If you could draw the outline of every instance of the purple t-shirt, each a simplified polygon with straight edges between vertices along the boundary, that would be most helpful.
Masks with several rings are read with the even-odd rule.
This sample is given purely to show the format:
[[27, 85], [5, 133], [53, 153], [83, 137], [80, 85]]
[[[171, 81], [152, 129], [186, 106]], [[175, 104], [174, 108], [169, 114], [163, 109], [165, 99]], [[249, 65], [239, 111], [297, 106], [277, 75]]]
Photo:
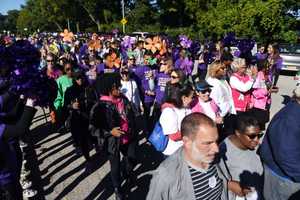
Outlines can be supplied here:
[[205, 63], [201, 63], [198, 65], [198, 69], [201, 70], [206, 70], [207, 68], [207, 64]]
[[142, 92], [141, 83], [142, 80], [141, 80], [140, 76], [137, 75], [137, 69], [141, 66], [139, 65], [134, 65], [129, 67], [129, 71], [131, 76], [131, 78], [133, 78], [137, 84], [138, 87], [140, 92]]
[[108, 73], [118, 72], [118, 69], [114, 68], [109, 68], [103, 63], [100, 64], [96, 66], [97, 68], [97, 74]]
[[257, 60], [263, 60], [267, 58], [267, 54], [258, 52], [256, 55]]
[[139, 79], [138, 73], [137, 75], [138, 69], [139, 68], [142, 66], [138, 65], [134, 65], [129, 67], [128, 67], [130, 72], [134, 74], [134, 76], [138, 77]]
[[143, 92], [144, 98], [144, 102], [146, 103], [150, 103], [154, 101], [155, 97], [156, 96], [150, 96], [145, 94], [145, 91], [150, 90], [149, 80], [150, 80], [149, 76], [152, 72], [155, 79], [156, 72], [157, 71], [152, 69], [148, 66], [144, 65], [145, 66], [140, 66], [136, 68], [135, 73], [141, 81]]
[[159, 72], [156, 76], [156, 82], [157, 82], [155, 90], [156, 96], [156, 102], [160, 105], [161, 105], [164, 97], [165, 92], [165, 88], [168, 81], [170, 81], [170, 75], [168, 74], [162, 73], [164, 72]]
[[186, 57], [187, 58], [181, 59], [182, 58], [177, 59], [175, 63], [175, 67], [176, 69], [178, 68], [183, 70], [186, 75], [190, 75], [192, 74], [193, 66], [193, 62]]

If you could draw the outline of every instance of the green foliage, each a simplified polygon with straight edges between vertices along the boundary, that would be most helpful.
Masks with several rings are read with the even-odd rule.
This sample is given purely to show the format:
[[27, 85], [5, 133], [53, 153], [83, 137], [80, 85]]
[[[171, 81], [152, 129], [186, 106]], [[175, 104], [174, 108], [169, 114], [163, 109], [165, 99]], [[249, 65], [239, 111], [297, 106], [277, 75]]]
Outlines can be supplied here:
[[[296, 31], [299, 30], [300, 24], [299, 20], [293, 14], [298, 12], [300, 5], [298, 0], [188, 0], [124, 0], [125, 6], [125, 15], [128, 21], [126, 28], [127, 32], [137, 31], [160, 32], [164, 32], [174, 36], [180, 34], [186, 34], [193, 38], [205, 39], [208, 38], [218, 38], [229, 32], [235, 32], [238, 37], [251, 37], [260, 42], [280, 41], [289, 42], [296, 42], [298, 36]], [[122, 25], [119, 23], [122, 18], [122, 7], [121, 0], [110, 1], [105, 0], [27, 0], [25, 5], [20, 12], [9, 12], [7, 16], [0, 15], [0, 23], [2, 30], [7, 29], [23, 31], [27, 27], [29, 32], [33, 32], [38, 29], [42, 30], [57, 31], [67, 27], [69, 21], [72, 31], [76, 31], [76, 24], [79, 25], [80, 30], [89, 31], [102, 31], [109, 32], [113, 29], [117, 28], [122, 30]]]
[[[197, 27], [203, 36], [216, 35], [219, 37], [229, 32], [235, 32], [238, 37], [252, 37], [259, 41], [266, 42], [277, 40], [282, 40], [288, 42], [295, 42], [296, 36], [295, 30], [292, 25], [296, 23], [297, 19], [288, 13], [291, 5], [295, 9], [296, 3], [291, 1], [286, 5], [286, 1], [276, 0], [242, 0], [238, 1], [226, 0], [221, 0], [217, 1], [212, 1], [205, 6], [204, 9], [195, 10], [196, 14]], [[196, 6], [191, 2], [186, 6]], [[189, 10], [193, 10], [195, 7], [190, 7]]]
[[4, 15], [0, 14], [0, 30], [6, 30], [6, 31], [8, 30], [13, 32], [17, 31], [16, 30], [17, 19], [19, 15], [19, 11], [17, 10], [11, 10], [7, 12], [7, 15]]
[[[155, 27], [156, 26], [155, 24], [158, 20], [158, 16], [155, 12], [155, 9], [153, 8], [148, 0], [139, 0], [137, 1], [136, 1], [133, 7], [128, 14], [128, 25], [129, 31], [148, 31], [147, 28], [147, 26], [152, 25]], [[153, 32], [154, 32], [154, 30], [150, 31]]]

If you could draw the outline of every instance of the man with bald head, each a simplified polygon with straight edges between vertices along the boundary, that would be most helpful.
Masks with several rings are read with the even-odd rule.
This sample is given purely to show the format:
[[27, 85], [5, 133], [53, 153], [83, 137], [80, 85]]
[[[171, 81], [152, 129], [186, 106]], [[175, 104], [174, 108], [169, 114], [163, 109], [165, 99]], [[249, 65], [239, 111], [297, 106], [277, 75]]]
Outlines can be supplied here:
[[218, 164], [215, 163], [217, 153], [219, 152], [217, 141], [218, 141], [218, 133], [216, 125], [210, 118], [203, 114], [199, 113], [192, 113], [184, 118], [181, 125], [182, 141], [183, 139], [183, 146], [172, 155], [165, 160], [154, 172], [149, 191], [147, 196], [147, 200], [213, 200], [226, 199], [227, 193], [227, 180], [228, 180], [220, 170]]

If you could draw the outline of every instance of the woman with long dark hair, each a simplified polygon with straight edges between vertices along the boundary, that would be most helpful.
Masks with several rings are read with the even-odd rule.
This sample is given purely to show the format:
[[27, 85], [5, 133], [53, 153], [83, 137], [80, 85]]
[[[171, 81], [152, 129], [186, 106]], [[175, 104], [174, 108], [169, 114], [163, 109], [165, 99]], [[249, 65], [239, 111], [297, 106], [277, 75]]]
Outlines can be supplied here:
[[279, 78], [280, 72], [282, 67], [282, 63], [283, 61], [279, 54], [279, 47], [278, 43], [271, 43], [273, 44], [269, 44], [268, 49], [268, 60], [270, 64], [270, 67], [271, 75], [273, 79], [273, 85], [276, 86]]
[[172, 154], [183, 145], [180, 129], [181, 122], [185, 116], [191, 113], [190, 104], [192, 101], [194, 93], [192, 86], [190, 84], [186, 83], [182, 85], [178, 83], [176, 83], [170, 86], [170, 95], [166, 98], [165, 102], [161, 107], [162, 112], [159, 119], [159, 123], [160, 123], [164, 134], [169, 138], [168, 143], [165, 150], [163, 152], [164, 155], [168, 156]]
[[[104, 141], [104, 148], [107, 153], [111, 168], [111, 177], [116, 197], [117, 200], [123, 199], [121, 191], [121, 171], [125, 178], [130, 176], [134, 165], [135, 157], [136, 138], [135, 131], [134, 114], [129, 100], [120, 93], [121, 83], [121, 79], [119, 73], [106, 73], [108, 74], [103, 74], [99, 81], [100, 85], [99, 89], [101, 97], [99, 102], [93, 107], [91, 117], [91, 123], [100, 141], [100, 140]], [[123, 153], [124, 169], [121, 168], [120, 153]]]
[[73, 85], [68, 88], [65, 93], [64, 100], [65, 107], [68, 112], [68, 120], [67, 120], [70, 124], [70, 128], [71, 132], [77, 152], [82, 153], [87, 162], [90, 160], [89, 151], [89, 145], [88, 141], [90, 137], [88, 132], [89, 118], [88, 102], [89, 102], [88, 98], [87, 89], [85, 84], [85, 80], [83, 75], [81, 72], [73, 73]]

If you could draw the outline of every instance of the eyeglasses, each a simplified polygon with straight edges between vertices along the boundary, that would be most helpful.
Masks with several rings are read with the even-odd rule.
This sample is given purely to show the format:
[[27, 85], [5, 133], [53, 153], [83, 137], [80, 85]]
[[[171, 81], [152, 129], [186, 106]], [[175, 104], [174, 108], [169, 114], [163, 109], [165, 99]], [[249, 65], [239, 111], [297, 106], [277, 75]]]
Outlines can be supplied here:
[[171, 76], [172, 79], [176, 79], [180, 77], [177, 76]]
[[247, 133], [247, 137], [252, 140], [256, 139], [256, 138], [260, 139], [263, 135], [262, 133], [260, 134], [254, 134], [248, 135]]

